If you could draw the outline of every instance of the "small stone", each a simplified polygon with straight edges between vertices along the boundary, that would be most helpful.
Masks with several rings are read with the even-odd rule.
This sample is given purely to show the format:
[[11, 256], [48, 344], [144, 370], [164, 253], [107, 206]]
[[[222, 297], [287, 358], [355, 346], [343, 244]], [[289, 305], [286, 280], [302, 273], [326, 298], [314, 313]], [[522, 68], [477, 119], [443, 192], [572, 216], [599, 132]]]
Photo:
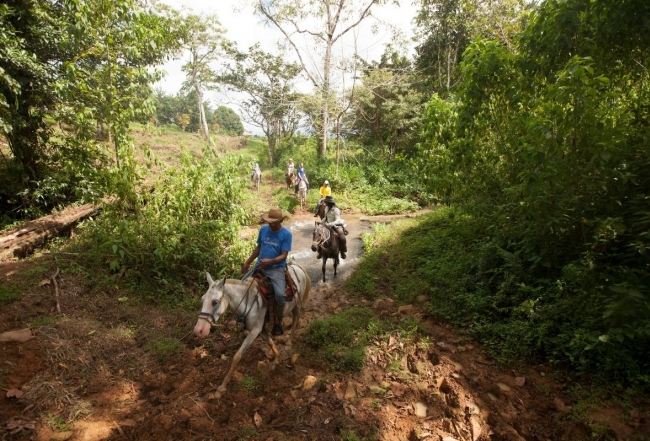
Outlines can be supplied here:
[[487, 395], [492, 401], [497, 401], [497, 397], [493, 394], [488, 392]]
[[553, 401], [555, 405], [557, 410], [564, 413], [568, 412], [570, 410], [570, 406], [566, 406], [565, 404], [560, 398], [556, 397], [555, 397]]
[[507, 385], [503, 383], [500, 382], [496, 383], [496, 384], [501, 391], [505, 391], [507, 392], [511, 390], [511, 388]]
[[451, 374], [453, 378], [458, 379], [461, 377], [458, 373], [455, 372]]
[[413, 305], [403, 305], [398, 307], [398, 313], [404, 315], [411, 315], [414, 313], [414, 309]]
[[303, 391], [312, 389], [318, 382], [318, 380], [315, 376], [307, 375], [304, 379], [303, 381], [302, 388], [301, 388]]
[[525, 385], [525, 381], [526, 381], [525, 377], [515, 377], [514, 382], [515, 385], [519, 387], [523, 387]]
[[415, 402], [414, 407], [415, 415], [419, 417], [424, 418], [427, 416], [427, 405], [421, 402]]
[[415, 299], [415, 302], [420, 304], [423, 303], [427, 302], [428, 298], [429, 297], [423, 294], [419, 294]]
[[74, 432], [70, 431], [65, 431], [67, 432], [59, 432], [52, 435], [51, 435], [49, 439], [53, 441], [66, 441], [72, 438]]

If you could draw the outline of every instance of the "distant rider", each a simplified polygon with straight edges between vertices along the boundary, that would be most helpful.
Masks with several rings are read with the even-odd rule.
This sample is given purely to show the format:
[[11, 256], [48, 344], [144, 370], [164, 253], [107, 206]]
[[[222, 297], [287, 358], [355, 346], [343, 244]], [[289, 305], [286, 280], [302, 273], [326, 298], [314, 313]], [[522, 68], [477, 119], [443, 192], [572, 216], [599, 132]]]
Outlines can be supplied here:
[[294, 167], [295, 169], [294, 163], [292, 158], [290, 158], [288, 162], [286, 175], [287, 177], [294, 173]]
[[325, 180], [322, 186], [320, 187], [319, 192], [321, 197], [318, 202], [315, 209], [314, 213], [314, 217], [317, 217], [320, 205], [321, 205], [326, 197], [331, 195], [331, 189], [329, 185], [329, 181]]
[[[345, 222], [340, 217], [341, 213], [339, 208], [336, 205], [336, 203], [332, 196], [326, 196], [324, 200], [326, 205], [325, 216], [321, 222], [327, 227], [333, 230], [338, 234], [339, 242], [340, 255], [342, 259], [346, 259], [347, 247], [346, 235], [347, 231]], [[322, 254], [319, 252], [316, 259], [322, 258]]]

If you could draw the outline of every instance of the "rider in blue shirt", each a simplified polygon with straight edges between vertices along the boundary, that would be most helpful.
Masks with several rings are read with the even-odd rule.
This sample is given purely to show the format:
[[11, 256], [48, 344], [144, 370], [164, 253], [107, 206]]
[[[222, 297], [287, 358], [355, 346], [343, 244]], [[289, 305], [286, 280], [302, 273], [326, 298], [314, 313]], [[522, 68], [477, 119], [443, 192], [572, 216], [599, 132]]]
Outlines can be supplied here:
[[[286, 302], [285, 295], [286, 279], [285, 281], [286, 259], [292, 245], [292, 233], [282, 226], [283, 217], [281, 209], [272, 209], [261, 218], [269, 223], [261, 228], [258, 235], [256, 247], [243, 265], [241, 271], [245, 274], [244, 279], [248, 278], [254, 270], [258, 269], [269, 278], [273, 286], [278, 307], [278, 322], [273, 329], [273, 335], [280, 335], [284, 332], [281, 325], [283, 317], [284, 307]], [[257, 262], [254, 268], [250, 271], [250, 265], [257, 257]]]

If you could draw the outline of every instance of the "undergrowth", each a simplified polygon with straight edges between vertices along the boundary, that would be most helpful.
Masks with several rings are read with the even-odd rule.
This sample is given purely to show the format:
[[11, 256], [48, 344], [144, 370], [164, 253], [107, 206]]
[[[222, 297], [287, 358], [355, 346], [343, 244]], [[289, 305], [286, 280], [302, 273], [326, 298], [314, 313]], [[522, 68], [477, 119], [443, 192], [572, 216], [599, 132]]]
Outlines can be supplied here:
[[560, 367], [572, 366], [568, 373], [590, 375], [594, 381], [612, 382], [634, 388], [646, 389], [650, 383], [647, 345], [642, 341], [613, 341], [597, 335], [608, 335], [601, 321], [606, 306], [594, 292], [581, 289], [589, 278], [596, 279], [581, 262], [571, 262], [558, 272], [547, 271], [547, 278], [532, 277], [528, 269], [529, 263], [522, 261], [491, 235], [486, 221], [469, 215], [457, 208], [445, 208], [419, 219], [396, 222], [387, 228], [376, 227], [373, 234], [363, 239], [367, 251], [357, 271], [347, 282], [347, 287], [357, 294], [372, 298], [389, 294], [403, 303], [411, 303], [420, 293], [429, 297], [428, 312], [462, 329], [482, 343], [495, 359], [505, 363], [550, 362]]
[[404, 341], [411, 339], [416, 334], [423, 331], [420, 325], [416, 320], [394, 321], [377, 317], [371, 309], [355, 307], [341, 312], [322, 320], [311, 321], [304, 337], [305, 349], [311, 359], [317, 360], [328, 366], [329, 369], [340, 371], [359, 371], [363, 368], [367, 347], [373, 339], [384, 338], [392, 332], [399, 332]]

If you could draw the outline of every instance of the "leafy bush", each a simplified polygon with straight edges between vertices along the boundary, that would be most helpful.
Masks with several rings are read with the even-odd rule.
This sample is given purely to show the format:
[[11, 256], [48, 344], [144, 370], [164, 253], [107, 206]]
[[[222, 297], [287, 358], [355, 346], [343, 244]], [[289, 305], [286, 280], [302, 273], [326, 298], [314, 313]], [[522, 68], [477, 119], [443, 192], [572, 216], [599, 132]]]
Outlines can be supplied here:
[[95, 257], [93, 264], [99, 267], [105, 265], [111, 272], [123, 274], [126, 280], [141, 291], [143, 286], [149, 285], [154, 292], [161, 296], [177, 295], [183, 292], [183, 285], [200, 281], [200, 273], [207, 270], [218, 276], [235, 273], [253, 245], [239, 239], [238, 232], [240, 227], [248, 223], [248, 216], [241, 205], [246, 182], [240, 178], [242, 174], [239, 159], [231, 157], [214, 158], [207, 152], [202, 158], [194, 158], [188, 154], [183, 155], [181, 166], [164, 174], [162, 180], [154, 185], [154, 190], [140, 195], [142, 203], [126, 215], [121, 209], [115, 210], [110, 206], [106, 207], [104, 214], [94, 222], [88, 224], [83, 234], [78, 237], [71, 247]]
[[[573, 367], [575, 371], [599, 376], [603, 379], [627, 382], [642, 387], [648, 387], [647, 367], [649, 363], [645, 334], [647, 329], [643, 299], [628, 286], [617, 285], [619, 291], [613, 291], [600, 283], [601, 275], [591, 261], [579, 259], [564, 266], [561, 272], [552, 273], [547, 269], [548, 278], [541, 278], [529, 270], [530, 262], [522, 261], [520, 252], [509, 250], [490, 235], [491, 228], [486, 221], [469, 215], [459, 208], [445, 208], [421, 219], [398, 222], [390, 225], [388, 233], [379, 227], [373, 238], [363, 240], [372, 244], [357, 272], [348, 279], [347, 285], [353, 292], [370, 297], [391, 294], [407, 304], [420, 294], [429, 296], [428, 308], [431, 313], [463, 329], [486, 346], [495, 358], [505, 362], [533, 361], [554, 363]], [[624, 310], [629, 324], [621, 322], [621, 317], [611, 319], [607, 311], [620, 311], [620, 306], [612, 301], [612, 293], [618, 294], [617, 300], [629, 302]]]

